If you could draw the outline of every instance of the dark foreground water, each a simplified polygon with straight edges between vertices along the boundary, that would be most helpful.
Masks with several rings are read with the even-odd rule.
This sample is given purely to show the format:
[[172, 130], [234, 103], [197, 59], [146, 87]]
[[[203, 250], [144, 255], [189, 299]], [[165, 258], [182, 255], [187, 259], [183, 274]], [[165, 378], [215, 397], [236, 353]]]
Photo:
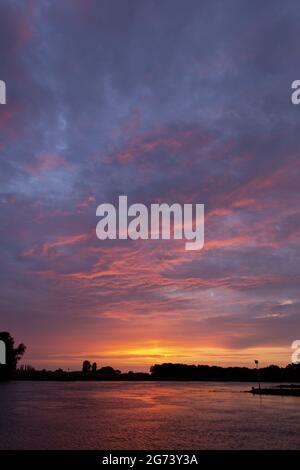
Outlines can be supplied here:
[[156, 449], [195, 449], [300, 449], [300, 397], [260, 397], [240, 392], [250, 388], [252, 384], [232, 383], [126, 382], [85, 383], [41, 382], [11, 382], [0, 385], [0, 449], [7, 449]]

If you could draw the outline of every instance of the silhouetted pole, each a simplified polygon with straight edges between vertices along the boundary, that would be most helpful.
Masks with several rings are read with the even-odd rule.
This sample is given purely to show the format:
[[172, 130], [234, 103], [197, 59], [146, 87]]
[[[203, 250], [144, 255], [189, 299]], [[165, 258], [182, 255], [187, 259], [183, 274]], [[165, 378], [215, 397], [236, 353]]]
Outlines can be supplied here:
[[259, 389], [261, 388], [260, 386], [260, 382], [259, 367], [259, 361], [257, 360], [255, 360], [255, 363], [257, 371], [257, 378]]

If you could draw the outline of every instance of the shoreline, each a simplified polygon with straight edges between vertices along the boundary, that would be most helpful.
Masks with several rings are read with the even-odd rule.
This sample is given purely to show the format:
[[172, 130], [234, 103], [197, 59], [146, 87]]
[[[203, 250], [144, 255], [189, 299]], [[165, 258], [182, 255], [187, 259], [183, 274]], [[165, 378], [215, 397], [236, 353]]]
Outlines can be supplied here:
[[[30, 377], [11, 377], [2, 381], [9, 381], [11, 382], [16, 381], [29, 382], [33, 381], [40, 382], [207, 382], [230, 383], [255, 383], [248, 379], [238, 379], [240, 378], [232, 379], [208, 378], [203, 378], [199, 379], [195, 378], [166, 377], [133, 377], [135, 378], [118, 376], [116, 377], [98, 377], [94, 378], [90, 377], [52, 377], [48, 375], [44, 377], [39, 376], [37, 377], [32, 376]], [[285, 387], [290, 387], [295, 384], [300, 385], [300, 381], [295, 381], [291, 386], [291, 381], [266, 380], [268, 381], [261, 381], [262, 384], [285, 384]], [[259, 389], [254, 387], [254, 391]], [[278, 389], [283, 391], [284, 389]], [[248, 391], [252, 393], [252, 390]]]

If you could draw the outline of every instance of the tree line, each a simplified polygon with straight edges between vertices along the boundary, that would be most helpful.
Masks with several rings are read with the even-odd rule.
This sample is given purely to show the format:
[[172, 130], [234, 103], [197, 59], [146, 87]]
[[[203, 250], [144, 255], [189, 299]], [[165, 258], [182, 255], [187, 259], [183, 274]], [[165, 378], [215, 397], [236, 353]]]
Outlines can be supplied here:
[[120, 375], [121, 371], [110, 366], [106, 366], [102, 367], [99, 370], [97, 367], [97, 363], [95, 362], [92, 363], [88, 360], [84, 360], [82, 366], [82, 373], [88, 374], [89, 373], [109, 374], [114, 375]]
[[254, 368], [240, 367], [227, 367], [203, 365], [194, 365], [167, 363], [157, 364], [150, 368], [151, 377], [155, 378], [166, 379], [207, 380], [234, 381], [257, 381], [272, 382], [291, 381], [300, 382], [300, 364], [290, 364], [285, 367], [280, 367], [276, 365], [272, 365], [258, 369]]
[[26, 350], [26, 346], [22, 343], [16, 346], [13, 337], [7, 332], [0, 332], [0, 345], [5, 346], [0, 352], [5, 352], [5, 356], [0, 353], [0, 379], [14, 378], [28, 380], [125, 380], [200, 380], [237, 381], [286, 382], [300, 382], [300, 364], [290, 364], [285, 367], [280, 367], [276, 365], [272, 365], [258, 369], [245, 367], [227, 367], [203, 365], [191, 365], [176, 363], [166, 363], [153, 365], [150, 369], [150, 373], [129, 371], [124, 373], [110, 366], [105, 366], [98, 368], [97, 363], [84, 360], [80, 371], [65, 371], [59, 368], [55, 371], [39, 370], [35, 370], [32, 366], [28, 365], [22, 366], [17, 369], [18, 362], [24, 354]]

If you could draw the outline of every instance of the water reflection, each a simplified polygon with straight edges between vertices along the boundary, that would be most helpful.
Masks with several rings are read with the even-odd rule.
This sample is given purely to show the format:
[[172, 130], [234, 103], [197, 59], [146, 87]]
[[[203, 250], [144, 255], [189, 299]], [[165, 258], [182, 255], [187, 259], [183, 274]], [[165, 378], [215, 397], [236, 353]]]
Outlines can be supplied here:
[[1, 414], [0, 429], [0, 448], [5, 449], [190, 449], [279, 449], [300, 447], [300, 399], [296, 397], [262, 397], [241, 393], [244, 389], [250, 388], [252, 384], [230, 383], [133, 382], [77, 383], [41, 382], [12, 382], [0, 385]]

